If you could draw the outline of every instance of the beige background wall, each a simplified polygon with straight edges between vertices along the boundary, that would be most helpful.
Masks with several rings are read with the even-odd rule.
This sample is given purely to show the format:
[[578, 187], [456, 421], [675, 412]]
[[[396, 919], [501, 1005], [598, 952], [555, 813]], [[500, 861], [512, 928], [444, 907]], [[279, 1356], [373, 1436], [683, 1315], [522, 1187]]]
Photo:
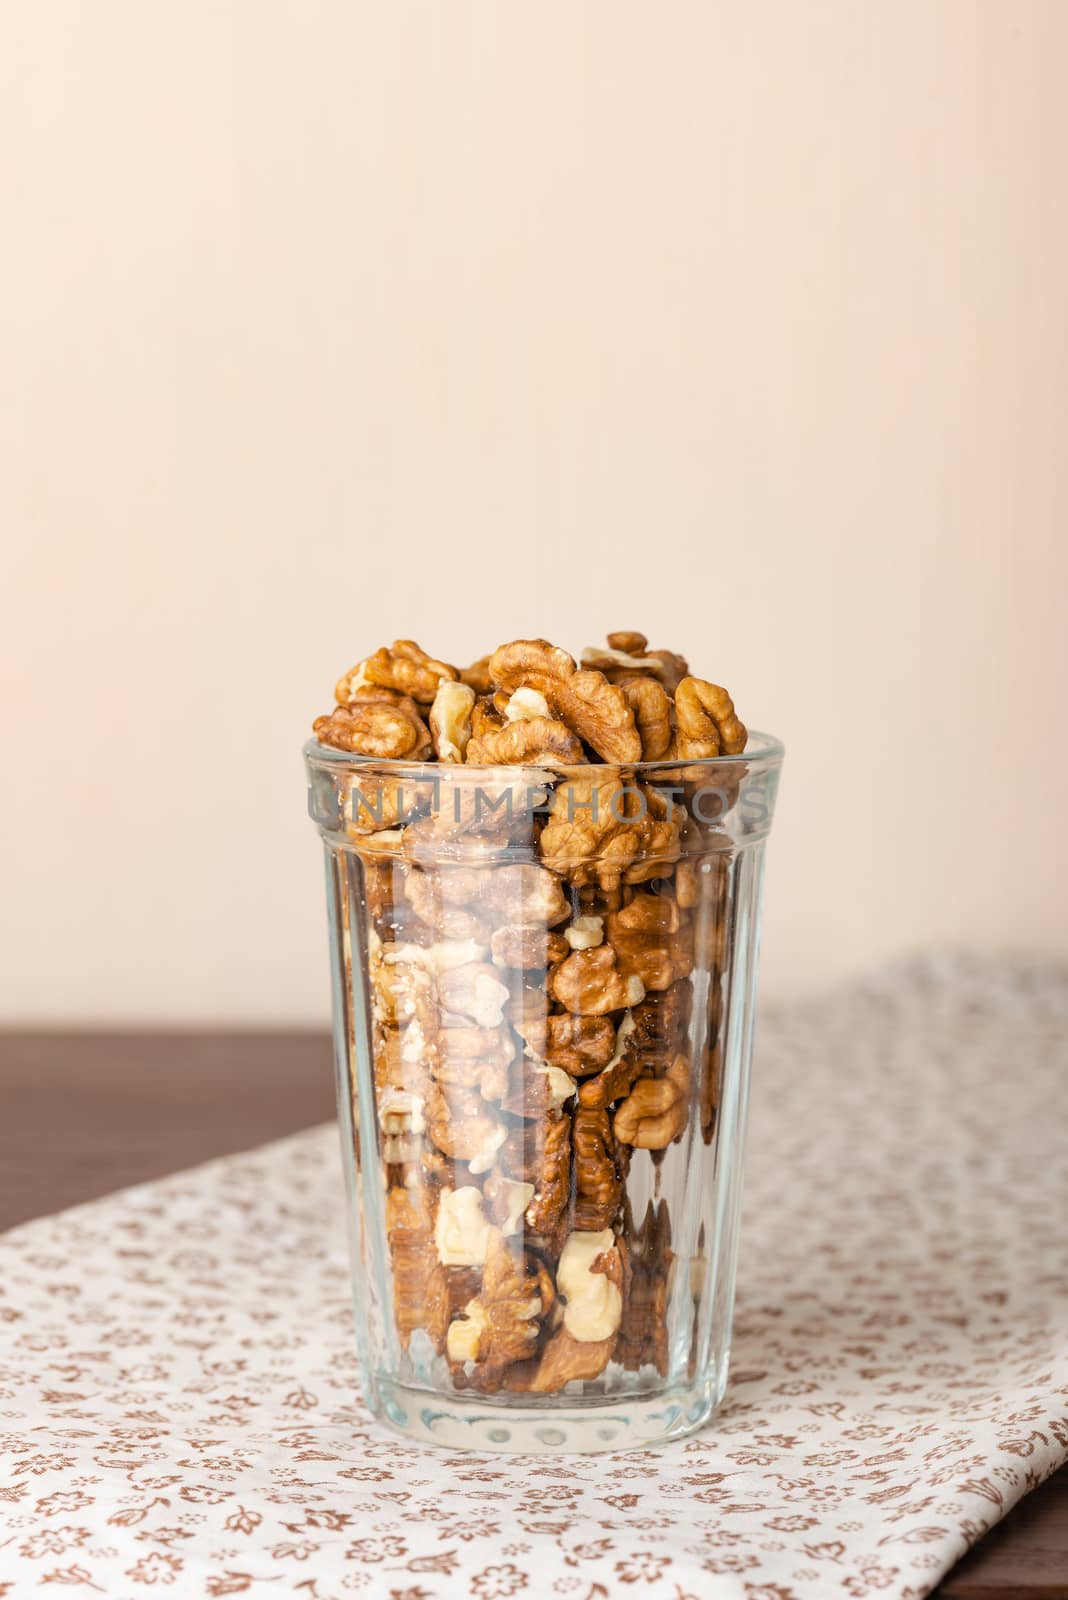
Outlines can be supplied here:
[[0, 62], [2, 515], [4, 567], [2, 1014], [10, 1018], [315, 1019], [327, 1004], [318, 847], [304, 814], [299, 745], [339, 671], [379, 641], [408, 632], [453, 659], [524, 632], [545, 631], [576, 649], [611, 627], [639, 626], [733, 688], [744, 717], [787, 738], [788, 768], [769, 866], [765, 988], [796, 993], [923, 943], [1015, 944], [1068, 953], [1064, 846], [1068, 341], [1068, 6], [1061, 0], [843, 0], [362, 3], [358, 0], [41, 0], [7, 9]]

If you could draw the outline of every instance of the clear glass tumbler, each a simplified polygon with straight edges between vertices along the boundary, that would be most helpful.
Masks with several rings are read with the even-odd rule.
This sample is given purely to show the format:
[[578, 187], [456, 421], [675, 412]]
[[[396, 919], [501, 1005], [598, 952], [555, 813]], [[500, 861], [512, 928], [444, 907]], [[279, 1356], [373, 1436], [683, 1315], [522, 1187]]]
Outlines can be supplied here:
[[672, 1439], [700, 1427], [718, 1404], [726, 1384], [738, 1233], [742, 1145], [754, 1014], [763, 863], [783, 750], [775, 739], [752, 733], [744, 754], [697, 762], [537, 769], [378, 761], [308, 744], [309, 810], [325, 842], [339, 1113], [346, 1172], [358, 1342], [366, 1401], [374, 1414], [407, 1435], [443, 1446], [526, 1452], [617, 1450]]

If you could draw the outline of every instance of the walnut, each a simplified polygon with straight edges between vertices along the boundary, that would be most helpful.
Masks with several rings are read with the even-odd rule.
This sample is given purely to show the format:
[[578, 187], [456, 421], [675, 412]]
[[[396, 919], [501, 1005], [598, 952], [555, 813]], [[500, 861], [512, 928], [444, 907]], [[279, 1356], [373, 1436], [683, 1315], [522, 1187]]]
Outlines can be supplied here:
[[664, 1078], [640, 1078], [616, 1112], [613, 1121], [613, 1131], [619, 1141], [637, 1148], [664, 1149], [683, 1132], [688, 1121], [689, 1063], [684, 1055], [678, 1054]]
[[388, 959], [388, 954], [399, 949], [407, 951], [415, 947], [383, 944], [369, 951], [369, 971], [373, 990], [372, 1007], [376, 1020], [388, 1026], [402, 1027], [406, 1030], [420, 1030], [426, 1038], [432, 1038], [437, 1029], [437, 1012], [433, 977], [424, 964], [407, 960]]
[[680, 682], [687, 676], [689, 669], [686, 657], [666, 649], [658, 649], [649, 652], [649, 658], [658, 661], [660, 665], [660, 676], [668, 693], [674, 695]]
[[428, 1091], [425, 1115], [430, 1138], [441, 1152], [452, 1159], [466, 1162], [473, 1174], [484, 1172], [492, 1166], [498, 1151], [508, 1135], [508, 1130], [493, 1114], [480, 1093], [460, 1088], [444, 1088], [435, 1082]]
[[744, 750], [748, 732], [736, 716], [731, 698], [725, 689], [697, 677], [687, 677], [680, 682], [675, 694], [677, 732], [672, 754], [685, 759], [708, 759], [722, 754], [736, 754]]
[[[641, 786], [640, 793], [646, 812], [641, 820], [642, 839], [638, 856], [625, 870], [623, 877], [626, 886], [669, 875], [681, 853], [681, 826], [674, 818], [672, 804], [655, 787]], [[606, 909], [620, 909], [617, 905]]]
[[474, 1363], [477, 1370], [467, 1378], [476, 1387], [494, 1387], [503, 1368], [530, 1356], [540, 1333], [540, 1320], [549, 1310], [555, 1298], [551, 1278], [534, 1255], [512, 1252], [499, 1233], [493, 1233], [486, 1257], [480, 1293], [464, 1307], [463, 1318], [453, 1321], [448, 1328], [446, 1348], [450, 1363]]
[[678, 683], [687, 675], [689, 669], [685, 658], [665, 649], [650, 651], [645, 636], [639, 633], [619, 632], [607, 635], [608, 650], [587, 649], [582, 652], [582, 665], [596, 668], [614, 681], [619, 681], [623, 675], [637, 673], [657, 677], [669, 694], [674, 693]]
[[467, 685], [453, 680], [445, 680], [439, 685], [429, 715], [429, 726], [437, 756], [442, 762], [457, 763], [463, 762], [471, 735], [471, 714], [475, 699], [474, 690]]
[[570, 1382], [598, 1378], [612, 1358], [619, 1336], [613, 1334], [599, 1341], [576, 1340], [563, 1324], [550, 1337], [535, 1368], [522, 1385], [524, 1392], [535, 1393], [558, 1393]]
[[610, 645], [607, 649], [599, 647], [587, 647], [582, 650], [580, 659], [584, 668], [599, 671], [614, 683], [623, 675], [646, 672], [656, 674], [661, 670], [659, 661], [642, 653], [624, 651]]
[[466, 668], [461, 670], [459, 675], [462, 682], [471, 687], [478, 695], [488, 695], [492, 689], [492, 683], [489, 673], [490, 655], [485, 655]]
[[[335, 698], [339, 706], [353, 709], [359, 706], [376, 704], [399, 705], [421, 711], [414, 698], [397, 690], [367, 683], [349, 685], [349, 674], [340, 680], [335, 690]], [[352, 669], [354, 673], [359, 669]]]
[[498, 1152], [508, 1135], [508, 1128], [502, 1124], [498, 1124], [489, 1129], [481, 1146], [474, 1155], [467, 1157], [468, 1171], [473, 1175], [480, 1175], [490, 1170], [496, 1161]]
[[681, 920], [676, 900], [668, 896], [640, 893], [618, 912], [608, 913], [605, 919], [608, 940], [616, 954], [619, 970], [625, 976], [637, 975], [646, 990], [664, 990], [693, 969], [693, 933], [689, 919]]
[[582, 763], [585, 759], [581, 741], [563, 721], [547, 718], [534, 718], [509, 722], [498, 728], [488, 728], [480, 735], [472, 737], [467, 749], [468, 764], [501, 765], [567, 766]]
[[570, 876], [577, 885], [593, 878], [618, 882], [622, 869], [631, 863], [642, 845], [635, 819], [636, 805], [620, 776], [591, 770], [590, 775], [571, 776], [555, 793], [539, 845], [543, 863], [553, 871]]
[[434, 1196], [427, 1190], [402, 1188], [394, 1186], [386, 1192], [385, 1221], [387, 1234], [402, 1231], [423, 1233], [429, 1237], [434, 1231], [436, 1212]]
[[679, 855], [678, 825], [673, 821], [654, 817], [647, 792], [632, 784], [627, 784], [619, 774], [590, 771], [590, 775], [572, 775], [556, 790], [538, 846], [545, 866], [568, 877], [577, 888], [595, 881], [604, 891], [617, 888], [623, 875], [648, 877], [660, 875]]
[[535, 688], [520, 688], [509, 694], [503, 690], [497, 691], [492, 698], [494, 706], [507, 723], [522, 720], [540, 720], [552, 717], [546, 697]]
[[728, 925], [726, 917], [721, 915], [716, 917], [704, 917], [699, 920], [699, 935], [695, 944], [695, 953], [700, 963], [718, 974], [723, 968], [725, 962], [727, 949]]
[[409, 696], [423, 705], [431, 705], [442, 681], [456, 679], [458, 675], [454, 668], [431, 658], [412, 640], [396, 640], [391, 647], [382, 647], [343, 676], [336, 686], [335, 695], [340, 704], [350, 704], [362, 687], [371, 686], [390, 689]]
[[675, 876], [675, 891], [676, 901], [680, 909], [693, 909], [700, 899], [700, 879], [698, 865], [692, 860], [680, 860], [677, 866]]
[[385, 832], [391, 853], [403, 848], [403, 825], [425, 815], [434, 801], [433, 781], [425, 781], [419, 776], [399, 776], [370, 767], [355, 771], [347, 777], [343, 801], [343, 819], [346, 831], [362, 853], [374, 848], [375, 841], [368, 836]]
[[552, 927], [569, 915], [570, 906], [562, 890], [559, 878], [544, 867], [532, 862], [518, 862], [497, 867], [487, 876], [490, 880], [487, 891], [491, 902], [501, 919], [509, 923]]
[[480, 964], [486, 948], [474, 940], [446, 940], [428, 943], [408, 942], [382, 942], [378, 956], [385, 966], [398, 965], [417, 966], [434, 975], [442, 975], [457, 968]]
[[410, 1088], [394, 1088], [388, 1085], [377, 1097], [377, 1109], [382, 1150], [382, 1160], [390, 1166], [407, 1166], [419, 1161], [424, 1153], [425, 1109], [425, 1094], [418, 1094]]
[[505, 1236], [513, 1236], [522, 1230], [524, 1214], [536, 1194], [533, 1183], [511, 1180], [495, 1168], [488, 1173], [483, 1183], [483, 1197], [489, 1208], [489, 1215]]
[[546, 1017], [544, 1045], [539, 1053], [551, 1064], [559, 1067], [573, 1076], [583, 1076], [601, 1068], [611, 1059], [616, 1041], [616, 1029], [609, 1015], [578, 1015], [564, 1012]]
[[527, 1048], [528, 1054], [538, 1059], [545, 1059], [548, 1028], [548, 1013], [549, 1002], [544, 990], [532, 983], [522, 982], [513, 988], [507, 1009], [509, 1021]]
[[535, 689], [543, 695], [552, 711], [606, 762], [625, 765], [641, 759], [641, 743], [632, 712], [623, 693], [598, 671], [578, 670], [572, 656], [544, 640], [519, 640], [499, 647], [490, 659], [490, 675], [496, 687], [508, 690]]
[[631, 1046], [636, 1030], [633, 1012], [628, 1010], [621, 1021], [617, 1032], [613, 1054], [600, 1072], [584, 1081], [578, 1090], [581, 1107], [602, 1109], [628, 1094], [634, 1082], [642, 1074], [643, 1064]]
[[449, 1266], [477, 1266], [485, 1262], [491, 1238], [494, 1231], [483, 1212], [481, 1191], [475, 1186], [466, 1185], [453, 1190], [441, 1192], [434, 1229], [434, 1240], [439, 1263]]
[[640, 979], [633, 976], [627, 977], [617, 968], [616, 955], [611, 945], [605, 944], [592, 949], [575, 951], [554, 971], [548, 986], [555, 999], [571, 1012], [578, 1015], [595, 1016], [637, 1004], [644, 997], [644, 989]]
[[451, 856], [459, 864], [475, 865], [497, 859], [505, 848], [532, 853], [535, 808], [542, 803], [545, 793], [544, 781], [550, 776], [543, 768], [481, 767], [444, 763], [435, 769], [435, 791], [430, 815], [416, 821], [406, 829], [402, 848], [410, 861], [436, 867]]
[[699, 865], [700, 896], [709, 912], [722, 913], [726, 905], [729, 887], [731, 865], [728, 857], [722, 852], [704, 856]]
[[557, 1111], [575, 1094], [576, 1085], [573, 1079], [558, 1067], [521, 1058], [513, 1072], [513, 1082], [501, 1101], [502, 1110], [526, 1118], [541, 1118]]
[[464, 1306], [477, 1295], [481, 1287], [482, 1273], [482, 1266], [448, 1266], [443, 1269], [447, 1285], [450, 1323], [461, 1313]]
[[576, 672], [567, 682], [566, 692], [558, 701], [558, 708], [564, 719], [604, 762], [621, 765], [641, 760], [641, 739], [636, 726], [633, 713], [625, 695], [600, 672], [585, 669]]
[[626, 1285], [622, 1321], [616, 1358], [626, 1370], [636, 1371], [645, 1366], [654, 1366], [662, 1377], [666, 1375], [668, 1360], [667, 1314], [675, 1258], [671, 1248], [671, 1228], [667, 1201], [650, 1202], [640, 1227], [636, 1227], [628, 1213], [625, 1223], [630, 1268]]
[[618, 1145], [613, 1134], [608, 1112], [580, 1104], [572, 1118], [572, 1136], [575, 1195], [572, 1214], [574, 1229], [584, 1231], [597, 1231], [609, 1228], [617, 1214], [623, 1194], [629, 1154], [627, 1147]]
[[379, 1125], [384, 1148], [388, 1141], [411, 1135], [421, 1135], [425, 1130], [426, 1125], [423, 1113], [426, 1098], [408, 1089], [387, 1088], [378, 1098]]
[[496, 930], [491, 937], [492, 960], [495, 965], [523, 970], [545, 969], [557, 965], [569, 952], [570, 947], [564, 935], [530, 925], [507, 925]]
[[489, 668], [490, 678], [495, 687], [513, 692], [519, 688], [528, 687], [537, 689], [548, 697], [550, 688], [556, 683], [566, 680], [576, 669], [575, 661], [566, 650], [552, 645], [544, 639], [518, 640], [500, 646], [490, 655]]
[[403, 870], [400, 852], [403, 833], [401, 828], [380, 829], [360, 835], [351, 834], [361, 861], [366, 866], [374, 864], [387, 866], [392, 863], [397, 862], [398, 873]]
[[626, 902], [629, 892], [621, 882], [610, 889], [603, 889], [594, 881], [573, 888], [573, 898], [577, 905], [577, 912], [583, 916], [595, 916], [602, 918], [605, 911], [617, 909]]
[[657, 679], [643, 674], [633, 675], [626, 674], [619, 682], [633, 713], [641, 740], [643, 761], [660, 761], [668, 752], [672, 740], [671, 702], [665, 689]]
[[604, 936], [603, 917], [595, 915], [582, 915], [574, 918], [570, 926], [564, 930], [564, 936], [569, 947], [574, 950], [590, 949], [602, 944]]
[[603, 1373], [618, 1344], [625, 1271], [623, 1256], [611, 1231], [572, 1233], [564, 1245], [557, 1271], [557, 1289], [566, 1299], [563, 1316], [535, 1365], [516, 1370], [509, 1387], [532, 1393], [557, 1393], [572, 1381], [591, 1380]]
[[425, 1329], [438, 1353], [443, 1348], [448, 1320], [449, 1306], [446, 1279], [435, 1250], [433, 1204], [431, 1195], [426, 1189], [398, 1186], [388, 1189], [386, 1197], [386, 1228], [392, 1269], [394, 1317], [398, 1335], [403, 1346], [407, 1348], [412, 1332], [419, 1328]]
[[699, 1089], [699, 1107], [702, 1137], [706, 1145], [712, 1142], [719, 1102], [722, 1071], [722, 1049], [717, 1039], [705, 1051], [703, 1067]]
[[624, 870], [623, 881], [629, 886], [667, 875], [678, 855], [678, 831], [674, 822], [647, 819], [643, 825], [645, 832], [645, 841], [642, 855]]
[[[556, 875], [534, 862], [512, 861], [502, 864], [447, 865], [435, 858], [427, 868], [407, 866], [403, 893], [421, 920], [436, 929], [462, 924], [465, 917], [481, 927], [492, 918], [495, 925], [507, 924], [546, 928], [559, 923], [569, 915], [570, 907]], [[464, 938], [472, 935], [449, 933], [448, 938]], [[407, 838], [412, 829], [405, 831], [405, 849], [408, 854]], [[488, 931], [482, 943], [490, 944]]]
[[418, 1025], [408, 1029], [379, 1025], [375, 1026], [373, 1038], [374, 1073], [376, 1090], [382, 1093], [393, 1090], [411, 1092], [425, 1100], [430, 1084], [430, 1067], [436, 1059], [436, 1031], [428, 1034]]
[[517, 1054], [517, 1048], [510, 1029], [503, 1025], [493, 1029], [468, 1026], [442, 1028], [437, 1037], [437, 1061], [433, 1072], [438, 1082], [451, 1088], [477, 1088], [484, 1099], [499, 1101], [509, 1090], [509, 1070]]
[[380, 1155], [386, 1170], [387, 1181], [402, 1183], [406, 1186], [415, 1187], [429, 1178], [422, 1170], [423, 1156], [430, 1148], [422, 1134], [407, 1130], [389, 1134], [382, 1132], [380, 1136]]
[[[422, 707], [410, 696], [387, 688], [366, 684], [353, 689], [345, 700], [340, 699], [327, 720], [335, 729], [337, 736], [333, 740], [320, 738], [320, 742], [334, 744], [357, 753], [374, 754], [387, 758], [385, 751], [361, 751], [358, 740], [359, 733], [369, 726], [373, 734], [389, 727], [384, 718], [370, 715], [372, 708], [391, 710], [409, 720], [417, 730], [424, 727]], [[364, 777], [358, 774], [353, 785], [361, 785]], [[319, 718], [316, 727], [325, 719]], [[355, 736], [358, 743], [351, 742]]]
[[639, 933], [664, 938], [679, 931], [681, 921], [678, 907], [674, 898], [667, 894], [657, 894], [649, 892], [632, 893], [625, 905], [616, 911], [608, 913], [606, 920], [611, 940], [613, 933]]
[[562, 1114], [527, 1122], [509, 1133], [499, 1153], [499, 1168], [514, 1180], [535, 1184], [535, 1194], [526, 1210], [526, 1224], [531, 1233], [553, 1239], [569, 1198], [570, 1170], [570, 1116]]
[[648, 649], [648, 638], [639, 631], [615, 631], [607, 634], [607, 643], [610, 650], [630, 655], [641, 655]]
[[556, 1272], [556, 1288], [565, 1301], [563, 1325], [578, 1342], [593, 1342], [609, 1338], [619, 1330], [622, 1310], [623, 1263], [615, 1236], [610, 1228], [598, 1231], [574, 1232], [569, 1235], [561, 1253]]
[[[442, 938], [453, 941], [472, 940], [485, 950], [489, 944], [489, 930], [486, 922], [478, 913], [479, 907], [469, 908], [465, 902], [477, 895], [477, 875], [465, 868], [445, 868], [429, 872], [411, 866], [406, 872], [403, 883], [404, 896], [420, 920]], [[473, 890], [468, 887], [471, 880], [476, 884]]]
[[429, 872], [414, 868], [410, 869], [405, 887], [405, 893], [421, 918], [429, 923], [436, 921], [436, 909], [439, 904], [457, 908], [466, 906], [478, 898], [483, 884], [490, 876], [477, 868], [445, 864]]
[[352, 707], [337, 705], [333, 712], [315, 719], [313, 731], [319, 743], [353, 753], [389, 760], [419, 760], [431, 755], [432, 745], [429, 732], [413, 703], [409, 701], [407, 706], [403, 703], [361, 703]]
[[489, 964], [476, 961], [455, 967], [441, 974], [438, 981], [438, 994], [444, 1008], [454, 1015], [471, 1019], [481, 1028], [497, 1028], [504, 1019], [504, 1007], [509, 999], [509, 988], [500, 981], [499, 971]]
[[677, 1054], [685, 1048], [685, 1038], [691, 1013], [692, 992], [689, 980], [681, 980], [666, 990], [651, 993], [630, 1012], [631, 1026], [627, 1042], [627, 1054], [639, 1063], [642, 1075], [663, 1076]]
[[502, 708], [497, 707], [494, 694], [477, 696], [471, 715], [472, 736], [479, 740], [494, 732], [499, 732], [505, 725]]
[[396, 910], [395, 892], [397, 885], [392, 859], [381, 860], [365, 859], [361, 857], [364, 907], [370, 923], [377, 929], [389, 927], [392, 923]]

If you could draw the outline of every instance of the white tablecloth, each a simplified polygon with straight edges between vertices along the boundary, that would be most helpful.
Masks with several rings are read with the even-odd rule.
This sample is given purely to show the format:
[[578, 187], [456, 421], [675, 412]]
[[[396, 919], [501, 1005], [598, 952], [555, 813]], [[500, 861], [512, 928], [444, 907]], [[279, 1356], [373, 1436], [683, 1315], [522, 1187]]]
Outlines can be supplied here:
[[925, 1595], [969, 1545], [1068, 1456], [1068, 973], [933, 960], [897, 970], [828, 1002], [764, 1015], [758, 1046], [732, 1385], [720, 1415], [701, 1435], [663, 1450], [610, 1456], [506, 1459], [412, 1448], [371, 1424], [357, 1396], [335, 1130], [323, 1128], [19, 1228], [0, 1239], [0, 1596], [64, 1592], [138, 1600], [163, 1587], [175, 1595], [433, 1600], [449, 1596], [781, 1600], [898, 1600]]

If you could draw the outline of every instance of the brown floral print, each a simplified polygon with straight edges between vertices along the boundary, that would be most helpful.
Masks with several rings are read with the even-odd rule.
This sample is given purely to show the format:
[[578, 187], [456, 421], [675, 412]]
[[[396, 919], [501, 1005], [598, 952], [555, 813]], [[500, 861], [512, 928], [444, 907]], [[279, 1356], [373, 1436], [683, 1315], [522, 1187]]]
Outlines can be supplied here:
[[411, 1446], [373, 1426], [360, 1403], [334, 1129], [321, 1129], [22, 1227], [0, 1239], [0, 1595], [54, 1590], [132, 1600], [159, 1595], [311, 1600], [541, 1599], [602, 1600], [916, 1600], [1019, 1499], [1068, 1458], [1068, 1263], [1065, 1251], [1068, 1036], [1068, 972], [933, 958], [893, 970], [828, 1002], [765, 1013], [758, 1045], [732, 1379], [725, 1405], [702, 1434], [660, 1450], [588, 1457], [483, 1457]]

